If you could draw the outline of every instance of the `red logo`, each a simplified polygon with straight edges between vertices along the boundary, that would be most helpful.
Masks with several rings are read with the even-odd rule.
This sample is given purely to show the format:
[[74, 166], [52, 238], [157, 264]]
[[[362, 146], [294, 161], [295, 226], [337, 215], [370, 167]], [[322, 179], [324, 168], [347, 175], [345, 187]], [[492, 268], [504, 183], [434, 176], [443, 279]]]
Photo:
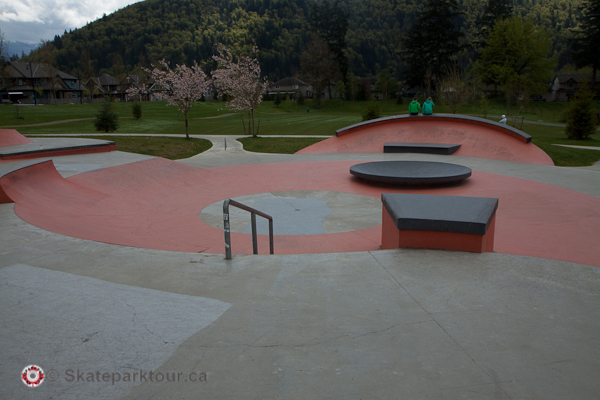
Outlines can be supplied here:
[[42, 369], [38, 366], [34, 365], [31, 365], [24, 368], [21, 375], [22, 380], [26, 386], [34, 388], [40, 385], [44, 381], [45, 375]]

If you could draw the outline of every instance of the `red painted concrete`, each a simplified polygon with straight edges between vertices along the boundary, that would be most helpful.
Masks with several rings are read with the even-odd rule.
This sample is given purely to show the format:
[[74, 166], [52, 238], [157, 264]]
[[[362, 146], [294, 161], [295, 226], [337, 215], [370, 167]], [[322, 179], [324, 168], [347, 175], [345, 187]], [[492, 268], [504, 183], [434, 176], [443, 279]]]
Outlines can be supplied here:
[[[600, 266], [600, 247], [596, 244], [600, 233], [600, 199], [587, 195], [546, 184], [477, 171], [463, 184], [454, 187], [401, 189], [368, 185], [353, 177], [348, 171], [354, 161], [298, 162], [236, 166], [201, 169], [158, 158], [89, 172], [64, 179], [47, 171], [38, 176], [11, 181], [1, 180], [8, 196], [16, 201], [15, 210], [22, 219], [44, 229], [75, 237], [137, 247], [194, 252], [224, 253], [223, 231], [205, 224], [198, 216], [203, 208], [225, 198], [263, 192], [297, 190], [327, 190], [361, 194], [380, 199], [381, 192], [437, 194], [500, 198], [496, 215], [495, 252], [547, 258]], [[379, 249], [383, 227], [379, 226], [347, 233], [295, 236], [275, 236], [275, 254], [359, 251]], [[252, 254], [251, 234], [232, 233], [233, 254]], [[261, 254], [268, 254], [268, 237], [260, 234], [259, 249]]]
[[382, 229], [382, 249], [409, 248], [414, 248], [437, 249], [462, 251], [477, 252], [493, 252], [495, 224], [495, 216], [493, 219], [485, 235], [452, 232], [448, 232], [421, 230], [410, 230], [398, 229], [387, 211], [383, 206]]
[[19, 132], [13, 129], [0, 129], [0, 147], [7, 147], [25, 144], [32, 143], [33, 141], [20, 134]]
[[[23, 167], [0, 177], [0, 195], [8, 202], [14, 202], [20, 205], [33, 205], [41, 203], [57, 201], [57, 195], [64, 206], [77, 205], [82, 213], [84, 208], [90, 207], [108, 196], [95, 190], [83, 187], [63, 178], [56, 170], [52, 161], [48, 160]], [[53, 218], [49, 214], [46, 218]]]
[[387, 211], [386, 207], [382, 203], [382, 233], [381, 237], [382, 249], [386, 250], [399, 248], [400, 234], [399, 230], [396, 226], [391, 216]]
[[550, 157], [538, 147], [531, 143], [526, 143], [516, 138], [501, 132], [492, 127], [475, 124], [460, 120], [445, 121], [441, 122], [437, 120], [420, 119], [403, 119], [381, 124], [369, 125], [354, 129], [348, 134], [324, 140], [299, 151], [298, 154], [364, 153], [383, 153], [383, 147], [386, 142], [431, 143], [461, 144], [461, 148], [452, 156], [460, 156], [491, 159], [547, 165], [554, 165]]
[[370, 121], [348, 128], [344, 128], [336, 131], [336, 136], [341, 136], [376, 126], [380, 125], [393, 124], [395, 125], [402, 124], [408, 121], [425, 124], [429, 124], [433, 123], [439, 125], [443, 125], [449, 122], [457, 122], [463, 124], [480, 126], [488, 129], [492, 129], [515, 138], [527, 144], [531, 139], [521, 135], [514, 131], [506, 125], [495, 124], [489, 121], [462, 115], [444, 114], [436, 114], [431, 116], [420, 115], [416, 117], [401, 116], [388, 118], [383, 118]]

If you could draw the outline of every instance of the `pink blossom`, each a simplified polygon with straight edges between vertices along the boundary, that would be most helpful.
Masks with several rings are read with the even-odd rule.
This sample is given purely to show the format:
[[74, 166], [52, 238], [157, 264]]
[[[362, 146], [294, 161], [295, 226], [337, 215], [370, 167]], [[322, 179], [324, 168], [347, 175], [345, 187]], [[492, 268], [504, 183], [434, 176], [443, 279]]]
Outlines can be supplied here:
[[[247, 56], [240, 56], [237, 62], [234, 62], [230, 51], [226, 47], [218, 46], [217, 48], [219, 55], [213, 56], [213, 59], [219, 63], [220, 68], [212, 72], [213, 80], [220, 94], [227, 94], [233, 98], [226, 104], [230, 109], [242, 111], [247, 110], [250, 114], [250, 131], [253, 136], [257, 136], [254, 127], [254, 110], [258, 108], [262, 100], [262, 94], [268, 85], [266, 78], [261, 80], [261, 69], [257, 58], [251, 58]], [[258, 52], [258, 48], [254, 45], [252, 51], [255, 56]]]
[[172, 70], [164, 59], [159, 62], [164, 68], [164, 70], [159, 69], [152, 64], [153, 70], [143, 68], [146, 72], [150, 73], [155, 81], [156, 95], [159, 99], [166, 99], [168, 105], [177, 106], [184, 115], [186, 127], [186, 137], [189, 138], [188, 129], [188, 112], [192, 107], [194, 102], [200, 99], [204, 93], [208, 91], [210, 86], [210, 80], [198, 65], [196, 61], [191, 68], [184, 65], [176, 65], [176, 69]]

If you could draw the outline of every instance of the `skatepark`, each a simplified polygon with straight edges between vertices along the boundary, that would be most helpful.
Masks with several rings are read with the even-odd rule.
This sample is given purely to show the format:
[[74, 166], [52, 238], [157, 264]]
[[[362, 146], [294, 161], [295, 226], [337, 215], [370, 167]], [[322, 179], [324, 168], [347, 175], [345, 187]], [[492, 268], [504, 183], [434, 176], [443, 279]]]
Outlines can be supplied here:
[[[213, 148], [189, 159], [174, 161], [95, 147], [103, 144], [70, 138], [29, 140], [13, 132], [0, 131], [6, 140], [0, 143], [0, 194], [2, 301], [2, 398], [120, 399], [175, 398], [359, 398], [593, 399], [599, 391], [600, 261], [600, 166], [560, 168], [534, 144], [468, 121], [420, 121], [413, 119], [356, 127], [290, 155], [246, 152], [234, 137], [210, 136]], [[493, 253], [404, 248], [382, 251], [382, 193], [498, 198]], [[432, 187], [392, 187], [367, 183], [348, 172], [354, 164], [399, 160], [453, 163], [470, 168], [473, 175], [457, 184]], [[266, 225], [259, 221], [259, 255], [253, 255], [248, 212], [237, 210], [230, 215], [233, 260], [225, 260], [222, 203], [228, 197], [275, 215], [274, 255], [270, 255]], [[454, 154], [383, 153], [383, 143], [391, 141], [461, 144]], [[38, 388], [28, 388], [18, 379], [22, 368], [32, 363], [43, 368], [48, 378]], [[139, 370], [182, 375], [178, 381], [124, 380], [125, 375]], [[74, 371], [108, 374], [110, 381], [79, 378]], [[72, 143], [87, 150], [67, 153]]]

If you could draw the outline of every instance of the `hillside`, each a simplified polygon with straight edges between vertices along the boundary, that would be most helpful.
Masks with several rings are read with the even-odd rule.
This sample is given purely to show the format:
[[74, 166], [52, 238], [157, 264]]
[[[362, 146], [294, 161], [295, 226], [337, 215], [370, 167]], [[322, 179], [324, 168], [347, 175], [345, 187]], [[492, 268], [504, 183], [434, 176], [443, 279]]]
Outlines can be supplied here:
[[[303, 48], [310, 38], [310, 28], [307, 19], [310, 0], [147, 0], [129, 6], [78, 29], [55, 38], [53, 42], [56, 62], [61, 70], [82, 77], [107, 72], [117, 75], [135, 70], [138, 66], [147, 66], [164, 57], [174, 63], [210, 63], [215, 43], [221, 43], [238, 50], [249, 47], [252, 39], [256, 40], [260, 53], [262, 70], [272, 81], [291, 74], [299, 69], [299, 58]], [[376, 74], [386, 66], [396, 77], [400, 77], [403, 66], [397, 54], [400, 39], [415, 21], [415, 13], [422, 3], [417, 0], [340, 0], [349, 15], [349, 27], [346, 38], [348, 46], [347, 50], [351, 72], [362, 76]], [[559, 60], [559, 67], [569, 62], [566, 40], [569, 34], [568, 29], [576, 24], [577, 8], [581, 0], [515, 0], [515, 12], [525, 18], [531, 18], [548, 30], [553, 40], [553, 49]], [[473, 39], [478, 31], [475, 22], [483, 11], [486, 1], [458, 0], [464, 15], [458, 23], [468, 39]], [[25, 59], [31, 61], [42, 61], [42, 55], [39, 49]], [[464, 57], [466, 63], [475, 56], [472, 52]]]

